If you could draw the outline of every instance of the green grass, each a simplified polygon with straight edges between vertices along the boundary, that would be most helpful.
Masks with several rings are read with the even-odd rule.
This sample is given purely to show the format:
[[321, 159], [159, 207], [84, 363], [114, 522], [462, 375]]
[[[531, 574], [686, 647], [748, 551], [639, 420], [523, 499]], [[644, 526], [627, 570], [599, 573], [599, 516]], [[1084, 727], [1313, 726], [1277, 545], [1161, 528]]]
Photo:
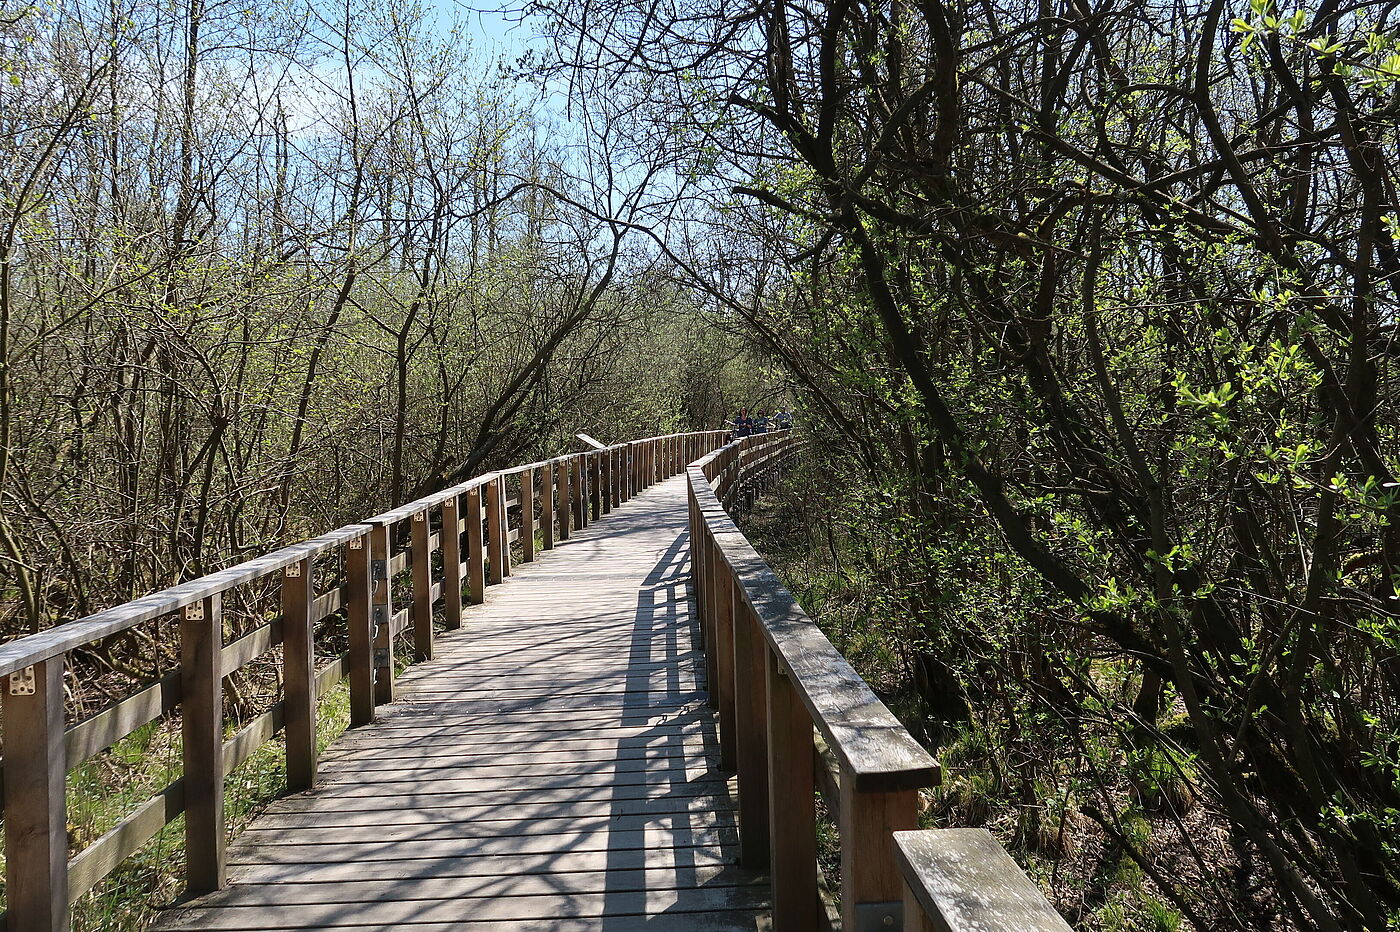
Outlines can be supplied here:
[[[179, 723], [165, 721], [143, 726], [107, 752], [73, 770], [69, 776], [68, 800], [71, 838], [80, 849], [114, 826], [154, 793], [181, 775]], [[73, 932], [132, 932], [148, 927], [165, 907], [179, 900], [183, 890], [184, 818], [179, 816], [73, 906]], [[286, 792], [285, 743], [274, 737], [225, 778], [225, 812], [230, 839], [250, 823], [270, 802]], [[346, 729], [349, 719], [349, 686], [344, 683], [332, 688], [318, 703], [317, 728], [318, 751], [323, 749]]]

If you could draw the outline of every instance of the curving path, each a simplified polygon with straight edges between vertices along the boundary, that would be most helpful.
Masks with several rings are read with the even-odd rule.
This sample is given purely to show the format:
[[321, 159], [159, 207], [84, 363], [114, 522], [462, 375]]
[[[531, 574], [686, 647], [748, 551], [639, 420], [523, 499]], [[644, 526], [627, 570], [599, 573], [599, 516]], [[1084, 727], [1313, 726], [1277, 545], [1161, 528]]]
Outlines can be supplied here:
[[400, 678], [400, 701], [380, 708], [378, 723], [348, 732], [325, 752], [316, 789], [275, 802], [230, 848], [230, 886], [170, 913], [158, 928], [169, 930], [402, 929], [408, 932], [451, 930], [723, 932], [767, 928], [766, 880], [738, 867], [732, 786], [719, 770], [714, 715], [706, 703], [702, 654], [689, 600], [685, 481], [682, 474], [641, 493], [488, 591], [488, 602], [467, 611], [464, 630], [439, 640], [436, 659], [412, 667]]

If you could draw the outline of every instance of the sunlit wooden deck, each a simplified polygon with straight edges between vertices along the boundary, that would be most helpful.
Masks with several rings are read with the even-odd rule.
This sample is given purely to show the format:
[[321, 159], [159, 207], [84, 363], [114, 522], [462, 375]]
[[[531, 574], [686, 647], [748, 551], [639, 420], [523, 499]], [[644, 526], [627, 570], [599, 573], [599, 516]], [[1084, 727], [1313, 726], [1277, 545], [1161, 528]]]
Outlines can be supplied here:
[[736, 866], [738, 852], [731, 786], [720, 771], [714, 717], [706, 702], [703, 653], [690, 599], [685, 476], [676, 476], [631, 499], [489, 591], [488, 601], [467, 614], [464, 628], [440, 640], [434, 659], [411, 667], [400, 679], [399, 701], [379, 708], [378, 722], [349, 731], [326, 751], [314, 789], [279, 800], [229, 847], [229, 886], [171, 912], [158, 927], [166, 930], [403, 929], [419, 932], [453, 929], [570, 930], [749, 930], [765, 927], [769, 893], [765, 878]]

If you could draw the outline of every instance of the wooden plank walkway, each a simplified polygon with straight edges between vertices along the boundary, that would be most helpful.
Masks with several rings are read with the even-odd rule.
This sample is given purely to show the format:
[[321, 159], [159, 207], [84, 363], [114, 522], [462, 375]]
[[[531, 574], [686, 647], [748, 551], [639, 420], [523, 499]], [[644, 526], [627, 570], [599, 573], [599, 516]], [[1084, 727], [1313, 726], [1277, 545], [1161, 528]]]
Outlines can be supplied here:
[[558, 930], [726, 932], [767, 928], [767, 881], [738, 867], [732, 784], [719, 772], [715, 722], [704, 693], [703, 656], [689, 602], [685, 478], [679, 475], [639, 495], [489, 590], [486, 604], [467, 611], [464, 630], [440, 639], [436, 659], [412, 667], [401, 677], [401, 701], [380, 708], [378, 723], [349, 732], [326, 751], [316, 789], [278, 801], [230, 847], [230, 886], [167, 914], [158, 929], [276, 930], [281, 929]]

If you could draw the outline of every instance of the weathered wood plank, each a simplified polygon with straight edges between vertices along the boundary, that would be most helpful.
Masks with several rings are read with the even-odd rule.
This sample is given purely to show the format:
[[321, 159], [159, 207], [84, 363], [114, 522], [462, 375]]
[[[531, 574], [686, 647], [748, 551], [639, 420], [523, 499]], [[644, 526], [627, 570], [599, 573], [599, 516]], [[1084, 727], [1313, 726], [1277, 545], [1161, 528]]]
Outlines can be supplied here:
[[3, 697], [3, 723], [7, 757], [4, 793], [5, 868], [8, 928], [43, 932], [63, 932], [68, 929], [68, 878], [64, 722], [63, 661], [61, 657], [34, 663], [32, 672], [32, 690], [5, 689]]
[[466, 521], [467, 529], [467, 548], [466, 571], [470, 604], [481, 604], [485, 598], [485, 546], [483, 534], [483, 496], [480, 488], [472, 488], [467, 493]]
[[905, 929], [916, 929], [915, 916], [930, 922], [926, 927], [946, 932], [977, 932], [988, 929], [1014, 929], [1020, 932], [1069, 932], [1070, 928], [1037, 887], [988, 831], [981, 829], [947, 829], [895, 833], [894, 846], [905, 885]]
[[466, 899], [684, 889], [688, 887], [747, 887], [762, 883], [761, 877], [730, 865], [707, 865], [685, 872], [657, 868], [614, 871], [579, 871], [547, 876], [529, 872], [518, 876], [432, 877], [384, 880], [374, 879], [293, 884], [276, 882], [246, 883], [231, 888], [217, 899], [221, 906], [263, 906], [285, 904], [368, 903], [459, 898]]
[[[623, 801], [698, 798], [715, 795], [732, 795], [727, 781], [709, 776], [689, 780], [683, 787], [649, 780], [630, 783], [607, 781], [556, 781], [556, 785], [483, 786], [467, 782], [451, 784], [428, 782], [409, 784], [390, 798], [407, 806], [480, 805], [507, 806], [565, 802], [579, 800], [612, 799], [621, 805]], [[354, 783], [324, 784], [316, 790], [315, 800], [321, 804], [346, 810], [375, 808], [385, 804], [384, 794], [368, 791]]]
[[178, 780], [159, 794], [137, 807], [132, 813], [74, 857], [69, 864], [68, 897], [71, 903], [94, 887], [127, 857], [138, 850], [152, 837], [184, 811], [184, 786], [182, 780]]
[[322, 824], [311, 818], [300, 819], [292, 832], [283, 826], [253, 823], [240, 838], [243, 845], [393, 844], [442, 840], [479, 839], [483, 840], [530, 839], [548, 836], [558, 839], [582, 838], [592, 833], [665, 833], [684, 840], [706, 833], [712, 834], [734, 829], [736, 823], [733, 812], [684, 812], [644, 813], [624, 816], [609, 813], [598, 816], [583, 817], [568, 813], [552, 817], [529, 819], [474, 819], [409, 823], [385, 820], [373, 825], [349, 824]]
[[239, 843], [239, 863], [338, 863], [430, 857], [443, 858], [508, 858], [528, 854], [590, 851], [611, 852], [634, 849], [656, 848], [682, 850], [691, 847], [735, 844], [738, 836], [731, 830], [688, 830], [675, 832], [659, 829], [643, 831], [612, 832], [605, 829], [595, 832], [490, 838], [472, 837], [425, 839], [399, 839], [389, 843], [383, 840], [302, 844], [295, 837], [264, 844]]
[[172, 672], [107, 709], [71, 727], [65, 737], [67, 765], [70, 769], [110, 746], [137, 729], [176, 707], [179, 701], [179, 672]]
[[550, 803], [527, 794], [525, 802], [513, 802], [507, 810], [502, 805], [478, 799], [471, 805], [473, 797], [443, 794], [438, 797], [446, 805], [433, 805], [424, 797], [414, 797], [411, 806], [380, 800], [358, 807], [340, 807], [329, 813], [321, 806], [306, 807], [304, 799], [299, 807], [275, 806], [258, 819], [257, 827], [269, 829], [289, 829], [310, 826], [357, 826], [434, 824], [444, 822], [515, 822], [564, 817], [586, 821], [596, 818], [627, 818], [675, 813], [685, 813], [700, 817], [715, 813], [732, 815], [733, 801], [729, 794], [712, 794], [692, 796], [669, 795], [651, 798], [613, 798], [607, 795], [596, 795], [590, 798], [574, 794]]
[[812, 764], [813, 730], [811, 721], [787, 676], [770, 652], [765, 651], [767, 696], [770, 837], [773, 845], [771, 869], [773, 896], [774, 932], [801, 932], [818, 928], [820, 909], [817, 882], [817, 862], [814, 773]]
[[350, 683], [350, 719], [352, 727], [364, 726], [375, 719], [375, 706], [373, 690], [373, 587], [370, 546], [366, 535], [349, 542], [346, 558], [348, 599], [347, 616], [349, 648], [347, 660]]
[[388, 524], [377, 524], [369, 535], [371, 578], [371, 604], [373, 639], [374, 703], [379, 705], [390, 703], [395, 699], [395, 670], [392, 656], [395, 614], [393, 604], [392, 582], [394, 574], [391, 567], [392, 537], [392, 526]]
[[353, 524], [315, 538], [245, 562], [229, 569], [190, 581], [108, 610], [0, 646], [0, 677], [17, 671], [37, 662], [112, 635], [146, 621], [170, 614], [208, 597], [271, 575], [292, 563], [327, 552], [364, 533], [366, 529], [363, 524]]
[[733, 855], [724, 846], [691, 846], [684, 851], [684, 861], [679, 863], [674, 853], [664, 849], [626, 849], [614, 851], [558, 851], [519, 855], [508, 861], [491, 858], [462, 858], [458, 859], [410, 858], [342, 863], [234, 864], [230, 875], [239, 882], [262, 883], [316, 883], [353, 880], [405, 880], [440, 877], [485, 878], [502, 877], [510, 878], [544, 874], [556, 882], [571, 876], [589, 874], [606, 876], [610, 871], [666, 870], [674, 876], [713, 867], [733, 867]]
[[453, 496], [444, 501], [442, 508], [442, 553], [443, 575], [442, 587], [445, 627], [450, 631], [461, 628], [463, 616], [463, 581], [460, 520], [460, 497]]
[[283, 717], [285, 727], [287, 780], [291, 791], [307, 790], [314, 784], [316, 776], [316, 687], [312, 611], [314, 593], [312, 560], [304, 560], [284, 568], [281, 595], [284, 633], [284, 686]]
[[220, 596], [216, 594], [185, 608], [179, 627], [182, 700], [181, 711], [185, 786], [186, 884], [191, 893], [203, 893], [219, 889], [225, 883], [226, 859], [223, 782], [224, 771], [222, 728], [222, 675], [220, 665], [220, 645], [222, 628]]
[[431, 572], [433, 547], [430, 537], [429, 512], [425, 511], [415, 515], [411, 521], [412, 589], [412, 618], [414, 659], [418, 661], [432, 659], [434, 647], [433, 608], [435, 599]]
[[[277, 906], [266, 918], [255, 908], [188, 909], [171, 928], [225, 930], [292, 928], [319, 929], [337, 923], [415, 928], [429, 922], [462, 922], [464, 912], [470, 915], [472, 923], [491, 921], [515, 923], [550, 920], [560, 916], [589, 917], [692, 915], [703, 921], [708, 913], [761, 908], [767, 891], [751, 886], [733, 887], [699, 887], [683, 890], [616, 891], [603, 894], [571, 894], [465, 899], [392, 901], [376, 904], [372, 909], [364, 903]], [[616, 928], [610, 920], [607, 929]]]

